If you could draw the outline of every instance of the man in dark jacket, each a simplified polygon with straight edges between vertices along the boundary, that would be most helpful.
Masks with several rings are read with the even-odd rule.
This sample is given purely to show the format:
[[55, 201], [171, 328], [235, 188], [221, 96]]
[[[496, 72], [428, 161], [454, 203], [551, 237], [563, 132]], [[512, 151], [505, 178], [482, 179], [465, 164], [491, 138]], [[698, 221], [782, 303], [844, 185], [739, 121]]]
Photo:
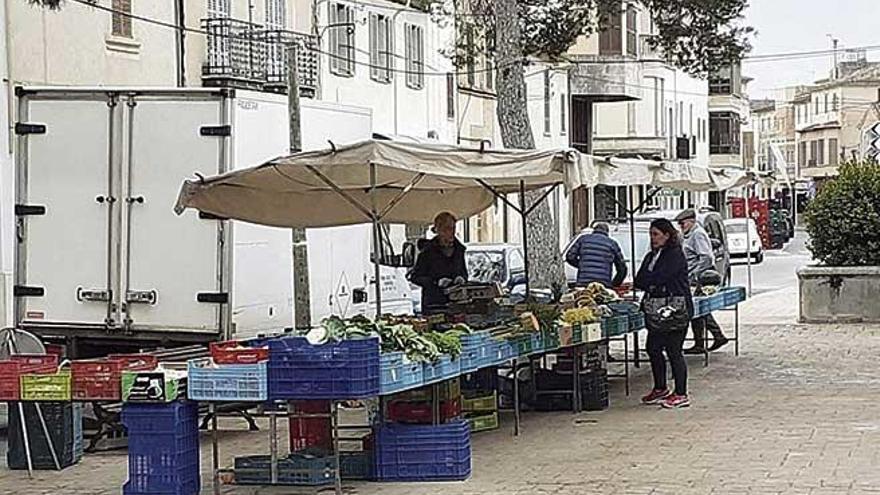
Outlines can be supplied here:
[[[596, 222], [593, 226], [593, 232], [582, 236], [574, 243], [566, 254], [566, 262], [573, 267], [578, 269], [576, 285], [582, 287], [594, 282], [600, 282], [609, 289], [621, 285], [627, 274], [627, 267], [619, 245], [615, 240], [609, 237], [609, 224], [602, 222]], [[616, 273], [612, 280], [612, 265]]]
[[455, 219], [452, 214], [445, 212], [440, 214], [435, 218], [433, 230], [437, 236], [425, 243], [417, 258], [416, 264], [409, 276], [411, 282], [422, 288], [421, 300], [422, 312], [427, 313], [444, 310], [449, 300], [444, 290], [452, 286], [463, 284], [467, 281], [468, 276], [465, 258], [465, 246], [455, 238]]

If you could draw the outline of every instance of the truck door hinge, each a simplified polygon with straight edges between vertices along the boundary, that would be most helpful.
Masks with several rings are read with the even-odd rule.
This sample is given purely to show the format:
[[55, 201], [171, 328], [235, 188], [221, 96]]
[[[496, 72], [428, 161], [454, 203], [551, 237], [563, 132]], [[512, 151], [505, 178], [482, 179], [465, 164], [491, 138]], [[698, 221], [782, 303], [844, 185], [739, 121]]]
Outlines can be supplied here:
[[46, 207], [41, 205], [27, 205], [17, 204], [14, 208], [14, 214], [17, 216], [34, 216], [45, 215], [46, 211]]
[[31, 286], [15, 285], [13, 288], [13, 297], [42, 297], [45, 293], [45, 289], [42, 287]]
[[29, 123], [17, 122], [14, 127], [14, 131], [16, 135], [40, 134], [45, 134], [47, 131], [47, 127], [43, 124], [37, 124]]
[[204, 126], [200, 127], [199, 132], [201, 136], [212, 137], [226, 137], [231, 136], [231, 125], [218, 125], [216, 126]]

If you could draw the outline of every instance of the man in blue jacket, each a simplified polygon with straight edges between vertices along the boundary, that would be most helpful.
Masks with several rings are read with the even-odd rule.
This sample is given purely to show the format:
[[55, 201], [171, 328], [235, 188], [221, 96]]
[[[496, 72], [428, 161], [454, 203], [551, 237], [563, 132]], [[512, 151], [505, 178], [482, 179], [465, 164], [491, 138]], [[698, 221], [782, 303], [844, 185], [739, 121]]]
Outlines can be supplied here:
[[[566, 254], [566, 262], [578, 270], [576, 285], [583, 288], [593, 282], [599, 282], [609, 289], [618, 286], [625, 280], [627, 273], [627, 266], [618, 243], [609, 236], [609, 224], [602, 222], [595, 222], [591, 233], [582, 236], [574, 243]], [[612, 267], [616, 273], [612, 279]]]

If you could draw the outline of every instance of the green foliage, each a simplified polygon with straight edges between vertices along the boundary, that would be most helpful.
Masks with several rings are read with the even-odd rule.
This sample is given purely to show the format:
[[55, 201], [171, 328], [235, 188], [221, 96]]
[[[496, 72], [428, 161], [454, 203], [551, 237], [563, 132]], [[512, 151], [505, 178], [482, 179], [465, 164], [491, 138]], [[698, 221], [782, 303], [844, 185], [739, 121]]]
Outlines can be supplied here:
[[27, 0], [29, 4], [38, 6], [42, 7], [46, 7], [53, 10], [59, 10], [63, 1], [64, 0]]
[[880, 266], [880, 165], [872, 163], [856, 163], [850, 162], [841, 166], [839, 176], [821, 187], [816, 197], [810, 204], [805, 215], [807, 230], [811, 239], [808, 246], [817, 260], [826, 265], [833, 266]]
[[[749, 38], [753, 32], [753, 28], [740, 25], [747, 0], [638, 0], [642, 16], [648, 13], [652, 18], [659, 33], [647, 39], [649, 44], [665, 53], [672, 63], [695, 75], [702, 76], [742, 58], [750, 48]], [[518, 0], [519, 14], [524, 56], [561, 61], [579, 36], [598, 32], [608, 25], [610, 14], [622, 14], [619, 0]], [[454, 19], [460, 34], [455, 43], [446, 53], [461, 68], [495, 52], [494, 0], [471, 0], [465, 3], [448, 0], [433, 0], [432, 11], [436, 22], [447, 23]]]

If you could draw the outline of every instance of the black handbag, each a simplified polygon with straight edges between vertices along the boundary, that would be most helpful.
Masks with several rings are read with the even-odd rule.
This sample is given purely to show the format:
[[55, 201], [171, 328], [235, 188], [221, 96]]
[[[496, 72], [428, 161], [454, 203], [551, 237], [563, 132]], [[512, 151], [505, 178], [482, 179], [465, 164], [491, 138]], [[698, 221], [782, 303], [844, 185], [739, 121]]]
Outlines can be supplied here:
[[645, 315], [645, 324], [649, 331], [668, 331], [686, 329], [690, 321], [690, 317], [687, 298], [684, 296], [675, 296], [653, 297], [646, 294], [641, 303], [642, 309]]

